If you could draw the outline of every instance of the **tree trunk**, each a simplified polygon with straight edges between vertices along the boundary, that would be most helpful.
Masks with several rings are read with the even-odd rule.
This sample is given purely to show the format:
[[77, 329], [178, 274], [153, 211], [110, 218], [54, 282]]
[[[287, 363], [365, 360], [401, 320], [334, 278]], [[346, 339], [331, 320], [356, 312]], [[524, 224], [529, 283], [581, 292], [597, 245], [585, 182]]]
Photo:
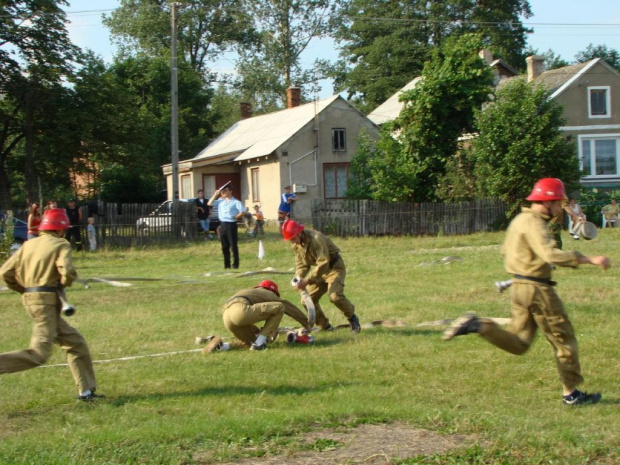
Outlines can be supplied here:
[[5, 165], [5, 159], [3, 157], [0, 163], [0, 210], [5, 211], [12, 210], [12, 202], [10, 194], [10, 187], [8, 175], [7, 176]]
[[25, 100], [25, 119], [24, 123], [25, 145], [25, 164], [24, 168], [26, 193], [28, 205], [37, 201], [37, 181], [34, 156], [34, 110], [32, 100], [33, 89], [32, 87], [33, 83], [29, 83], [29, 88], [26, 93]]

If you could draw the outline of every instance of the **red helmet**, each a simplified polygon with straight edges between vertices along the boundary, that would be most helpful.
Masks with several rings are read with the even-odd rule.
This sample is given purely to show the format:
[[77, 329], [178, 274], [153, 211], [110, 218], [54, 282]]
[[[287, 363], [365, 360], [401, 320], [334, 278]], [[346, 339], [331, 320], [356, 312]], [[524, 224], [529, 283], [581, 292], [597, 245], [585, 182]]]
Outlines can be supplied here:
[[562, 200], [566, 199], [565, 189], [562, 181], [557, 178], [542, 178], [537, 182], [526, 200], [531, 201], [545, 201]]
[[258, 284], [254, 287], [255, 289], [260, 287], [269, 290], [273, 292], [279, 297], [280, 297], [279, 290], [277, 285], [275, 282], [268, 280], [263, 280]]
[[282, 233], [284, 240], [288, 241], [302, 232], [305, 228], [303, 225], [293, 220], [287, 220], [282, 227]]
[[53, 208], [45, 211], [43, 218], [40, 224], [38, 229], [41, 231], [58, 230], [65, 230], [70, 228], [70, 222], [65, 210], [61, 208]]

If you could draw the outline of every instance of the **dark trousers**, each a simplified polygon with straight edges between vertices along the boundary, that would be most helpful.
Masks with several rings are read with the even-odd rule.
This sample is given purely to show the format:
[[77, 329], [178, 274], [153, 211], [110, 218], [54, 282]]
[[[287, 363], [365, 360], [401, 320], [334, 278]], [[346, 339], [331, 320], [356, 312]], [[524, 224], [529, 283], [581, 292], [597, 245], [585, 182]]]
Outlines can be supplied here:
[[220, 226], [220, 235], [222, 252], [224, 257], [224, 262], [225, 268], [231, 268], [231, 263], [230, 250], [232, 247], [233, 259], [232, 268], [239, 268], [238, 238], [238, 228], [237, 223], [222, 222]]
[[75, 242], [75, 246], [78, 252], [82, 250], [82, 243], [81, 230], [80, 226], [71, 226], [67, 231], [65, 238], [68, 241], [73, 245]]

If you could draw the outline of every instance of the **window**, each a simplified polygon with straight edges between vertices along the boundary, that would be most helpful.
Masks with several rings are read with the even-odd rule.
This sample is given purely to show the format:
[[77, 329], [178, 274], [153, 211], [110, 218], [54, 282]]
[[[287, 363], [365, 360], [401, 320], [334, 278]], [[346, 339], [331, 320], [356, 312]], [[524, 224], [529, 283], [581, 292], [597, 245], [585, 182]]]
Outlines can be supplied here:
[[336, 128], [332, 130], [332, 147], [333, 151], [346, 151], [346, 130], [343, 128]]
[[252, 169], [251, 170], [251, 187], [253, 202], [259, 202], [260, 200], [259, 189], [259, 170], [258, 168], [254, 168]]
[[202, 181], [202, 188], [205, 194], [205, 198], [209, 199], [216, 190], [216, 179], [214, 175], [209, 175], [203, 174]]
[[333, 164], [324, 164], [324, 180], [325, 198], [344, 198], [347, 187], [347, 184], [349, 176], [349, 163], [335, 163]]
[[191, 176], [189, 175], [183, 175], [181, 178], [181, 198], [193, 198], [191, 187]]
[[580, 154], [581, 166], [585, 176], [616, 176], [620, 174], [618, 155], [620, 154], [620, 134], [615, 134], [611, 135], [598, 135], [595, 137], [589, 137], [579, 136], [580, 142]]
[[588, 98], [589, 118], [606, 118], [610, 117], [610, 87], [607, 86], [603, 87], [588, 87]]

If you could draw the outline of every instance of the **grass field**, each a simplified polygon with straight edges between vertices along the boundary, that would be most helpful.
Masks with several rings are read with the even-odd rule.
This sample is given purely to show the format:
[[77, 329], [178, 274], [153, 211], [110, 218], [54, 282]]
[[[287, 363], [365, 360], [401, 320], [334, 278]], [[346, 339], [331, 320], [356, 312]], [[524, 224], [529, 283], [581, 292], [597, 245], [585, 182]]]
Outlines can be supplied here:
[[[396, 424], [429, 431], [441, 438], [464, 437], [461, 447], [425, 455], [373, 462], [372, 453], [382, 454], [381, 444], [369, 446], [367, 463], [620, 464], [620, 369], [618, 340], [620, 292], [620, 266], [604, 272], [593, 266], [556, 270], [557, 289], [577, 330], [586, 390], [601, 390], [605, 396], [598, 406], [564, 407], [551, 347], [539, 334], [529, 352], [520, 358], [502, 352], [475, 335], [442, 342], [440, 327], [416, 327], [421, 322], [455, 317], [468, 310], [495, 317], [509, 317], [509, 293], [498, 294], [492, 282], [507, 278], [500, 255], [503, 233], [430, 238], [362, 238], [336, 239], [348, 269], [346, 294], [355, 305], [362, 324], [377, 319], [397, 318], [406, 321], [407, 327], [366, 329], [356, 336], [345, 330], [317, 334], [313, 346], [288, 346], [280, 337], [266, 352], [253, 352], [237, 347], [226, 353], [203, 354], [197, 352], [96, 364], [99, 390], [107, 399], [90, 405], [79, 402], [67, 367], [46, 367], [0, 377], [0, 464], [156, 464], [242, 463], [307, 463], [294, 458], [299, 449], [321, 455], [342, 446], [338, 439], [299, 440], [305, 435], [327, 429], [342, 431], [362, 425]], [[95, 360], [193, 350], [195, 336], [217, 334], [228, 337], [221, 320], [221, 305], [235, 292], [268, 276], [279, 284], [284, 297], [298, 304], [299, 298], [289, 286], [290, 275], [240, 277], [204, 274], [224, 271], [218, 242], [208, 242], [169, 248], [75, 254], [80, 278], [153, 278], [157, 281], [132, 281], [132, 287], [119, 288], [100, 283], [74, 286], [67, 292], [78, 313], [69, 320], [86, 336]], [[31, 326], [16, 292], [0, 292], [1, 319], [0, 352], [28, 347]], [[259, 262], [257, 241], [241, 239], [241, 272], [271, 267], [288, 271], [293, 265], [293, 256], [287, 245], [273, 231], [264, 241], [267, 257]], [[620, 264], [620, 231], [603, 229], [595, 242], [574, 241], [564, 232], [565, 249], [577, 248], [588, 255], [608, 254], [614, 264]], [[327, 301], [322, 306], [335, 325], [346, 319]], [[57, 348], [48, 365], [64, 363], [64, 354]], [[446, 266], [434, 262], [450, 255], [462, 258]]]

